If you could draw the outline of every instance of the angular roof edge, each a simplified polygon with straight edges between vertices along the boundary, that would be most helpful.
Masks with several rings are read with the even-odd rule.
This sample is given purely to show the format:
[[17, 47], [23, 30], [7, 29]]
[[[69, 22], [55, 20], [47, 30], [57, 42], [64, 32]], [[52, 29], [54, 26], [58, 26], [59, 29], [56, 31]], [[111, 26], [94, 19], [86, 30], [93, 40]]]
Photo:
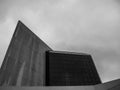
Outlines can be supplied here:
[[[35, 36], [43, 43], [52, 50], [51, 47], [50, 47], [39, 37], [30, 29], [20, 20], [19, 19], [16, 27], [16, 28], [19, 27], [20, 25], [24, 26], [28, 31], [29, 29], [29, 33], [34, 35]], [[16, 30], [18, 29], [14, 29]], [[18, 31], [14, 31], [16, 32]]]
[[60, 51], [52, 50], [54, 51], [50, 50], [49, 52], [53, 53], [57, 53], [68, 54], [81, 55], [85, 55], [89, 56], [87, 55], [91, 56], [91, 55], [86, 53], [74, 52], [64, 51]]

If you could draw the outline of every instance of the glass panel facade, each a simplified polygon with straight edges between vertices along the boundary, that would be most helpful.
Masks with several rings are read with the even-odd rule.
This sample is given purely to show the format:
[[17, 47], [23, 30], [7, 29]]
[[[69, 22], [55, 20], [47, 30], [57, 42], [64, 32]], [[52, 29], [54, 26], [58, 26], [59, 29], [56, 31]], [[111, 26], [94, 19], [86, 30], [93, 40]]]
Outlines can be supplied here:
[[52, 86], [69, 86], [74, 85], [72, 86], [77, 85], [93, 85], [101, 83], [101, 81], [99, 77], [94, 64], [92, 59], [90, 55], [82, 54], [73, 54], [67, 53], [69, 54], [62, 52], [62, 53], [57, 52], [57, 53], [54, 51], [47, 51], [46, 54], [47, 58], [46, 63], [47, 63], [46, 74], [47, 72], [46, 77], [47, 83], [45, 84]]

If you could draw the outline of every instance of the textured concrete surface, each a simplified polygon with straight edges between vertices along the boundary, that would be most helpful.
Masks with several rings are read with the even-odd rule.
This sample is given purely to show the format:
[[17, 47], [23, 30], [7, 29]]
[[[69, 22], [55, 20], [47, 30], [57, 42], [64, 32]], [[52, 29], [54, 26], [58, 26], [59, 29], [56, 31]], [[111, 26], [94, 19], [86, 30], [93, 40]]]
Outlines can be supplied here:
[[40, 39], [30, 30], [21, 22], [19, 21], [18, 23], [15, 31], [9, 46], [5, 57], [1, 68], [0, 71], [0, 85], [3, 86], [31, 86], [44, 85], [45, 83], [45, 51], [47, 50], [51, 50], [51, 48], [50, 48]]
[[1, 87], [0, 90], [95, 90], [93, 86], [67, 86], [65, 87]]
[[116, 80], [115, 80], [108, 82], [96, 85], [91, 85], [93, 86], [89, 85], [91, 86], [48, 86], [44, 87], [46, 86], [42, 87], [34, 87], [36, 86], [30, 87], [0, 87], [0, 90], [120, 90], [120, 79]]

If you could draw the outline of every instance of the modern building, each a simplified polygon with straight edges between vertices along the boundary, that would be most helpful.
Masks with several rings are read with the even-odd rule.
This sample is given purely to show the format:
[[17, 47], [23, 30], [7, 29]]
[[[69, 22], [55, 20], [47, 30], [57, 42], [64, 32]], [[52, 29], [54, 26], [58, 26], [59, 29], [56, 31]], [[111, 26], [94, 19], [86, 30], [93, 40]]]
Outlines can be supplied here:
[[[25, 89], [34, 90], [62, 90], [60, 89], [67, 90], [116, 90], [120, 90], [120, 80], [117, 80], [105, 83], [101, 83], [101, 81], [98, 74], [93, 61], [91, 55], [84, 53], [69, 52], [63, 51], [55, 51], [53, 50], [47, 45], [29, 29], [21, 22], [19, 21], [16, 28], [12, 38], [2, 65], [0, 71], [0, 86], [35, 86], [33, 87], [6, 87], [0, 87], [0, 90], [17, 90], [15, 89], [22, 90], [27, 90]], [[54, 87], [34, 87], [36, 86], [52, 86]], [[57, 86], [59, 87], [55, 87], [55, 86]], [[66, 87], [63, 86], [68, 86]]]
[[45, 52], [48, 50], [53, 50], [49, 47], [39, 38], [29, 29], [21, 22], [19, 21], [16, 28], [9, 46], [7, 52], [0, 70], [0, 86], [37, 86], [39, 85], [44, 86], [45, 84]]
[[101, 81], [98, 74], [92, 59], [91, 55], [83, 53], [68, 52], [64, 51], [47, 51], [46, 54], [46, 68], [47, 66], [46, 71], [46, 77], [47, 75], [46, 80], [46, 85], [51, 86], [74, 86], [89, 85], [93, 85], [100, 84], [101, 82]]

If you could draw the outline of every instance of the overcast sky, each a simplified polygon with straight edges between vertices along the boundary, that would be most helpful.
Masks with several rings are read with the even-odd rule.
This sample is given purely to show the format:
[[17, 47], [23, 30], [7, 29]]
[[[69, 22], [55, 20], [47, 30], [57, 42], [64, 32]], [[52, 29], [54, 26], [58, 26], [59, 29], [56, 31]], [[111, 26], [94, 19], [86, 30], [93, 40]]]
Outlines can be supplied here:
[[120, 78], [120, 1], [118, 0], [0, 0], [0, 64], [2, 63], [4, 56], [9, 44], [14, 31], [18, 20], [20, 20], [26, 25], [36, 34], [44, 41], [54, 50], [61, 50], [87, 53], [91, 54], [97, 67], [97, 69], [103, 82], [109, 81], [115, 79]]

